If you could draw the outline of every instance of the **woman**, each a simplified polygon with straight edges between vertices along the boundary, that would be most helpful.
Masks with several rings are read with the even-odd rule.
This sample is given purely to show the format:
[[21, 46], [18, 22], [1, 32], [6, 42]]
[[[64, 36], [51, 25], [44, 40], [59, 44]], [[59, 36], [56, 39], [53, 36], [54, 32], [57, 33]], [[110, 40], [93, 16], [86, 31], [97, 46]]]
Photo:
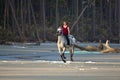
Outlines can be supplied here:
[[70, 30], [68, 25], [67, 22], [64, 21], [62, 27], [63, 34], [65, 37], [67, 41], [67, 45], [70, 45], [69, 36], [68, 35], [70, 34]]

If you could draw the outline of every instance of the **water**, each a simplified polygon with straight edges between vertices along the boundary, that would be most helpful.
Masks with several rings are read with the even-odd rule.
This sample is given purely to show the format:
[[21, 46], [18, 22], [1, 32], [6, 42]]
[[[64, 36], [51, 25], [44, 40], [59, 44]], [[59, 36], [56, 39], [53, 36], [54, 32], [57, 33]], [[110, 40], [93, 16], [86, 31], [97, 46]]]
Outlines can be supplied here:
[[[23, 45], [19, 44], [9, 45], [0, 45], [0, 60], [5, 61], [12, 61], [10, 60], [17, 61], [21, 60], [25, 61], [23, 60], [32, 61], [61, 61], [61, 59], [57, 50], [57, 48], [56, 43], [43, 43], [40, 45]], [[77, 49], [75, 49], [74, 60], [76, 62], [120, 62], [120, 54], [118, 53], [108, 53], [104, 54], [99, 52], [95, 52], [81, 51]], [[114, 47], [120, 48], [120, 44], [112, 44], [109, 46]], [[69, 61], [69, 53], [67, 50], [65, 54], [67, 58], [67, 61]], [[84, 47], [88, 45], [88, 43], [79, 43], [79, 45], [84, 46]], [[97, 46], [99, 44], [95, 43], [89, 43], [89, 45]]]

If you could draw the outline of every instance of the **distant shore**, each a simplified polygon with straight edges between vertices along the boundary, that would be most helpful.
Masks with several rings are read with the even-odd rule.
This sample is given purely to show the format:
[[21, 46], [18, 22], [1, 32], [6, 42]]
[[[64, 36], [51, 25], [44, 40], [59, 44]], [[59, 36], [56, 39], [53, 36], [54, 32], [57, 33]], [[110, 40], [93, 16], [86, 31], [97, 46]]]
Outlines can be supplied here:
[[[53, 43], [57, 42], [57, 40], [55, 41], [39, 41], [41, 42], [37, 41], [30, 41], [26, 42], [25, 40], [25, 42], [17, 41], [10, 41], [0, 40], [0, 45], [7, 45], [20, 44], [33, 45], [40, 45], [40, 43], [49, 43], [53, 42], [51, 43], [55, 42]], [[93, 42], [89, 41], [86, 41], [81, 43], [99, 43], [99, 41], [91, 41]], [[119, 44], [119, 42], [114, 42], [110, 41], [110, 43]], [[102, 41], [102, 43], [105, 43], [105, 41]], [[79, 41], [78, 40], [78, 42], [79, 42]], [[81, 41], [80, 40], [80, 42], [81, 42]]]

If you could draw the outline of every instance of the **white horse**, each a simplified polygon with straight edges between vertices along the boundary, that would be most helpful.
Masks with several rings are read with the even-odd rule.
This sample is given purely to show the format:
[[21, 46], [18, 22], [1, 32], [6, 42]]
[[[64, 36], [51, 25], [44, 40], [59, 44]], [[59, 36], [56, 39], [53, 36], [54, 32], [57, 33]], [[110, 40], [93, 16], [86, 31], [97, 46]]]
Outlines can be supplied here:
[[68, 47], [67, 42], [67, 41], [65, 37], [63, 36], [62, 32], [62, 28], [60, 26], [57, 30], [58, 39], [57, 44], [58, 50], [60, 54], [61, 58], [64, 63], [66, 63], [66, 59], [65, 61], [66, 57], [65, 58], [64, 54], [67, 48], [70, 52], [70, 61], [72, 62], [73, 61], [74, 47], [75, 42], [76, 44], [76, 39], [71, 35], [69, 35], [70, 45]]

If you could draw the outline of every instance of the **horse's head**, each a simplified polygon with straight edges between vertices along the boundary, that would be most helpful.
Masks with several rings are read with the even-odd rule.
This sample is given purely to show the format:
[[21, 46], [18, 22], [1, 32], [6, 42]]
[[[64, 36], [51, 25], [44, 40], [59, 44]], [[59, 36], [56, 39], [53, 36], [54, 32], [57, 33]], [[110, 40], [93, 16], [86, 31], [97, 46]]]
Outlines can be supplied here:
[[61, 35], [62, 33], [62, 28], [60, 26], [57, 30], [57, 35]]

